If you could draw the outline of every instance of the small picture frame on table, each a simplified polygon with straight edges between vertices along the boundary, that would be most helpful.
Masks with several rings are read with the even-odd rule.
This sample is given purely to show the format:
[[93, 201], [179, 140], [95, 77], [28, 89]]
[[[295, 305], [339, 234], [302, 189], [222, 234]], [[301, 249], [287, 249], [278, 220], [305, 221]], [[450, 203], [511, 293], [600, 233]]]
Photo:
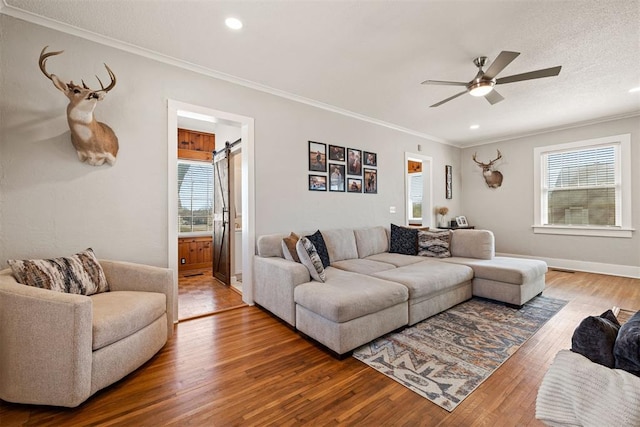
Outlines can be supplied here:
[[459, 216], [457, 217], [456, 218], [456, 223], [458, 227], [466, 227], [469, 225], [465, 216]]
[[323, 175], [311, 175], [310, 173], [309, 178], [309, 191], [326, 191], [327, 189], [327, 177]]

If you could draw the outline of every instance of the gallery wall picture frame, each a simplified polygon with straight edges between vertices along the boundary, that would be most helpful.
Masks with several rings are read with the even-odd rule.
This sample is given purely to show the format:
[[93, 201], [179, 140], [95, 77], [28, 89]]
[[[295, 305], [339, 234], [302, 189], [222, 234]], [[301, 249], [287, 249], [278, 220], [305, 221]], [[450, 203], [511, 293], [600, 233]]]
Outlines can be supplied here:
[[377, 181], [378, 183], [377, 170], [375, 169], [371, 169], [365, 168], [364, 171], [364, 193], [375, 194], [377, 193]]
[[337, 163], [329, 163], [329, 191], [344, 192], [345, 190], [345, 165]]
[[331, 161], [335, 161], [344, 162], [345, 160], [345, 147], [337, 146], [329, 144], [329, 160]]
[[377, 155], [376, 153], [364, 151], [364, 165], [367, 166], [377, 167]]
[[446, 199], [452, 199], [452, 166], [450, 165], [446, 165], [445, 168], [445, 189]]
[[362, 151], [358, 149], [348, 148], [347, 153], [347, 174], [350, 175], [362, 176]]
[[351, 177], [347, 178], [347, 191], [350, 193], [362, 193], [362, 179], [358, 178], [349, 178]]
[[309, 191], [327, 191], [327, 177], [323, 175], [317, 175], [309, 174], [309, 180], [308, 187]]
[[322, 172], [327, 172], [327, 163], [326, 148], [326, 144], [312, 141], [308, 141], [308, 149], [309, 171]]

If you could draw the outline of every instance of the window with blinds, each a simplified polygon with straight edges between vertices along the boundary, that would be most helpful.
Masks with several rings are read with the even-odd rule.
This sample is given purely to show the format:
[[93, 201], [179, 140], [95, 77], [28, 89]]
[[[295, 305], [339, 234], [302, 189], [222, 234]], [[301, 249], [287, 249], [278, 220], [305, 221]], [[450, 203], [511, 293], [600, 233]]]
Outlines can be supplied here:
[[182, 161], [178, 160], [178, 209], [179, 233], [205, 232], [212, 232], [213, 228], [213, 166], [207, 163]]
[[422, 173], [413, 173], [408, 175], [408, 179], [409, 183], [408, 187], [409, 189], [409, 198], [408, 196], [409, 204], [408, 208], [409, 216], [410, 220], [422, 220], [422, 210], [423, 188], [423, 180]]
[[543, 178], [542, 201], [546, 207], [543, 211], [543, 225], [620, 226], [620, 208], [621, 186], [619, 168], [619, 144], [608, 145], [561, 151], [549, 151], [542, 155]]

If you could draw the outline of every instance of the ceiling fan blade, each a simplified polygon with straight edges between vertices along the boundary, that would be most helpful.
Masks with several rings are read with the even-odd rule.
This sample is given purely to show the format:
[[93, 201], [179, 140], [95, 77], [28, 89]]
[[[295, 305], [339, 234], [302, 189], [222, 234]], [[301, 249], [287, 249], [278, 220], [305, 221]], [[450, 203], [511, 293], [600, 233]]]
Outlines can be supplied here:
[[434, 80], [427, 80], [421, 83], [422, 84], [445, 85], [461, 86], [465, 86], [469, 83], [463, 82], [442, 81]]
[[502, 51], [491, 64], [484, 74], [484, 77], [488, 79], [493, 79], [517, 57], [521, 54], [518, 52]]
[[517, 82], [527, 80], [556, 76], [559, 74], [562, 67], [558, 66], [556, 67], [548, 68], [520, 74], [516, 75], [509, 76], [497, 79], [495, 84], [503, 84]]
[[467, 93], [466, 89], [465, 91], [461, 92], [446, 99], [430, 106], [431, 107], [436, 107], [441, 105], [462, 95]]
[[502, 95], [500, 95], [495, 89], [485, 95], [485, 97], [489, 102], [489, 103], [493, 105], [505, 99]]

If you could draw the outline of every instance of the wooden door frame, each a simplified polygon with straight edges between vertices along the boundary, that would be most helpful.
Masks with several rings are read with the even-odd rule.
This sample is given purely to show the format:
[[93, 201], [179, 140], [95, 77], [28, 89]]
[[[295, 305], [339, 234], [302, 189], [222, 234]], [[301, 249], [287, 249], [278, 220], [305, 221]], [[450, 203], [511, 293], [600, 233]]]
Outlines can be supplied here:
[[178, 111], [186, 111], [214, 118], [217, 120], [240, 126], [241, 132], [243, 154], [242, 159], [242, 257], [243, 302], [253, 306], [253, 262], [255, 247], [255, 190], [254, 175], [255, 171], [254, 156], [254, 119], [249, 117], [182, 102], [176, 100], [168, 99], [167, 105], [168, 113], [167, 121], [168, 127], [167, 143], [168, 173], [168, 214], [167, 265], [173, 271], [174, 279], [174, 322], [177, 322], [178, 308], [178, 220], [177, 169], [177, 123]]

